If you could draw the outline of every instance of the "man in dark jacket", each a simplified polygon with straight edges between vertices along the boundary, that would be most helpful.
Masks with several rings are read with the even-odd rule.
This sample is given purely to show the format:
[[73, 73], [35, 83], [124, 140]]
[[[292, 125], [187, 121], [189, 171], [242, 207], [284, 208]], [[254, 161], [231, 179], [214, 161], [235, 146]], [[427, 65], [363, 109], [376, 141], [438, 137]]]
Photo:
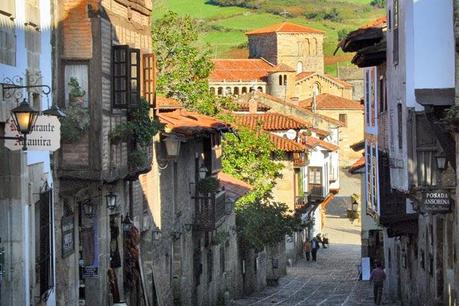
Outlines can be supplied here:
[[375, 269], [371, 272], [370, 281], [374, 282], [373, 283], [374, 289], [374, 301], [376, 305], [380, 305], [381, 304], [384, 280], [386, 279], [386, 275], [383, 269], [382, 268], [381, 263], [378, 262]]
[[314, 237], [311, 242], [311, 247], [312, 259], [313, 261], [317, 261], [317, 252], [320, 247], [319, 245], [319, 241]]

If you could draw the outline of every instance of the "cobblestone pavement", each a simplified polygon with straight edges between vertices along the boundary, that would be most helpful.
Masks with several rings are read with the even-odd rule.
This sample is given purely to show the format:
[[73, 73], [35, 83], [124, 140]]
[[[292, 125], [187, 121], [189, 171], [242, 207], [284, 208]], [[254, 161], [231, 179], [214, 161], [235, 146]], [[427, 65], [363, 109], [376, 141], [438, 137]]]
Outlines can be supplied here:
[[[330, 247], [326, 249], [321, 248], [318, 253], [317, 262], [308, 262], [303, 259], [297, 262], [293, 267], [289, 268], [287, 275], [279, 280], [279, 285], [275, 287], [268, 287], [261, 292], [255, 293], [249, 297], [235, 301], [232, 305], [320, 305], [324, 306], [339, 305], [353, 306], [358, 305], [373, 305], [372, 287], [368, 281], [358, 281], [358, 265], [360, 261], [360, 228], [350, 223], [348, 219], [328, 215], [325, 230], [330, 241]], [[392, 304], [384, 299], [382, 305], [393, 306], [399, 304]]]

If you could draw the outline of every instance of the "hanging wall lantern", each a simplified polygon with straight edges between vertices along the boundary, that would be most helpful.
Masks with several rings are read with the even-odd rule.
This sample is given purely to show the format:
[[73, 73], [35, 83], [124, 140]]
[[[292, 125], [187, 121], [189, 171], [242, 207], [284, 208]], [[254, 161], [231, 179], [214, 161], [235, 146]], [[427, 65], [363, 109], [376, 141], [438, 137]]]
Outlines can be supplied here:
[[111, 191], [106, 195], [106, 204], [108, 209], [112, 210], [116, 209], [117, 203], [117, 195]]
[[91, 200], [87, 200], [82, 204], [83, 206], [83, 211], [86, 217], [91, 218], [95, 216], [95, 206], [93, 205]]

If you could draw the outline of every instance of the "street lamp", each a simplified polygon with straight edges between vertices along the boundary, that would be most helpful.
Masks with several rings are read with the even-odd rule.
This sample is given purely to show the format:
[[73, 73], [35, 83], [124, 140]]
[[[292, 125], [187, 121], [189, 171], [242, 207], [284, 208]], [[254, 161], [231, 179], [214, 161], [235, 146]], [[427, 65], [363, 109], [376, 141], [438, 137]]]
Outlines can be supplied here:
[[117, 195], [111, 191], [106, 195], [106, 204], [108, 209], [113, 210], [116, 208], [117, 203]]
[[11, 110], [11, 116], [17, 131], [22, 134], [22, 136], [16, 137], [2, 136], [1, 139], [8, 139], [19, 140], [23, 142], [22, 150], [27, 151], [27, 135], [31, 133], [38, 117], [39, 112], [35, 110], [27, 103], [26, 99], [22, 99], [24, 100], [15, 108]]
[[438, 169], [441, 171], [445, 170], [447, 166], [447, 161], [446, 156], [442, 151], [435, 156], [437, 168]]
[[66, 117], [66, 114], [55, 104], [53, 104], [50, 108], [42, 112], [43, 115], [50, 116], [54, 116], [60, 119]]
[[199, 177], [201, 180], [206, 178], [208, 171], [207, 167], [204, 166], [206, 165], [202, 165], [199, 169]]
[[95, 213], [95, 208], [91, 201], [92, 200], [87, 200], [82, 204], [83, 206], [83, 210], [85, 215], [89, 218], [90, 218], [94, 217]]
[[172, 135], [165, 137], [164, 142], [165, 144], [168, 157], [173, 158], [175, 158], [179, 156], [180, 150], [180, 146], [181, 142], [179, 138], [175, 136]]

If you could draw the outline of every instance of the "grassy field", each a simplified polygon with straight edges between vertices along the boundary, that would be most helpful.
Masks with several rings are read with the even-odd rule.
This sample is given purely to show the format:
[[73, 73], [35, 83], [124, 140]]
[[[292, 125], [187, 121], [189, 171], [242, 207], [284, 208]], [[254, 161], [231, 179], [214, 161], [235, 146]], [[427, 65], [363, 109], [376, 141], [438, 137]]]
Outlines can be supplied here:
[[[170, 9], [181, 15], [189, 15], [203, 23], [203, 31], [200, 36], [200, 43], [209, 45], [215, 58], [222, 58], [243, 57], [247, 56], [247, 50], [243, 47], [247, 40], [244, 32], [277, 23], [287, 21], [305, 25], [325, 31], [326, 35], [324, 46], [326, 72], [336, 74], [336, 67], [337, 63], [349, 61], [349, 56], [344, 56], [339, 52], [333, 56], [338, 39], [338, 32], [342, 29], [350, 31], [385, 14], [384, 9], [375, 9], [369, 5], [370, 0], [267, 0], [259, 9], [250, 9], [238, 7], [223, 7], [207, 4], [207, 0], [154, 0], [153, 19], [157, 19]], [[333, 10], [339, 14], [333, 18], [324, 18], [324, 15]]]

